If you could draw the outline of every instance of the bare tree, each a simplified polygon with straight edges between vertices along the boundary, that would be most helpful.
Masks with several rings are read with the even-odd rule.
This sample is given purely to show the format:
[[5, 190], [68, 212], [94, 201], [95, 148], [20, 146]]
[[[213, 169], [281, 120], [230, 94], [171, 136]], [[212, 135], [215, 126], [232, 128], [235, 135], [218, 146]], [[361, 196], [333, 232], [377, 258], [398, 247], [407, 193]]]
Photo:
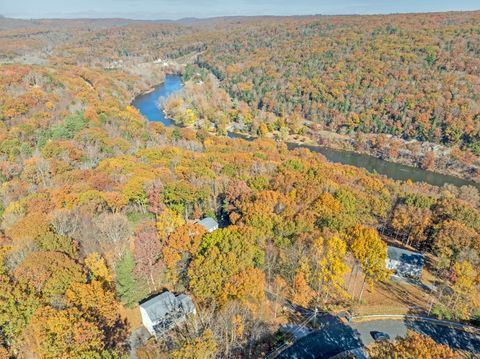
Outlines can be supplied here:
[[36, 166], [38, 181], [44, 188], [48, 187], [51, 183], [50, 165], [49, 161], [40, 156], [41, 157], [38, 157], [36, 162]]
[[77, 231], [80, 225], [80, 214], [78, 209], [57, 209], [53, 214], [53, 218], [50, 223], [56, 233], [63, 236], [73, 237]]
[[64, 235], [73, 238], [80, 246], [80, 250], [85, 255], [94, 252], [99, 252], [103, 253], [99, 245], [99, 230], [96, 224], [88, 213], [83, 212], [78, 208], [71, 210], [62, 210], [51, 222], [52, 226], [58, 234]]
[[127, 246], [131, 232], [128, 220], [124, 214], [118, 213], [113, 214], [105, 213], [98, 217], [97, 221], [97, 225], [100, 231], [102, 241], [100, 241], [100, 246], [106, 250], [104, 251], [113, 250], [115, 257], [119, 258], [122, 254]]

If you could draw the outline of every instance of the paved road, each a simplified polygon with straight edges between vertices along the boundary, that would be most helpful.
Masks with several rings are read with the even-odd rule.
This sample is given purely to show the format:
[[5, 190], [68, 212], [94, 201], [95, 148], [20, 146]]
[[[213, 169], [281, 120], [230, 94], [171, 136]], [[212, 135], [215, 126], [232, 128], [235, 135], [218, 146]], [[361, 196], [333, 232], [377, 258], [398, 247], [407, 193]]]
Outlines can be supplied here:
[[361, 346], [361, 342], [352, 328], [346, 325], [337, 317], [328, 314], [318, 318], [321, 325], [320, 329], [305, 337], [299, 340], [292, 346], [281, 353], [277, 358], [288, 359], [301, 359], [328, 358], [341, 352], [354, 349]]
[[345, 324], [334, 316], [326, 315], [319, 320], [322, 324], [322, 328], [303, 338], [298, 341], [292, 346], [280, 354], [277, 358], [288, 359], [319, 359], [328, 358], [341, 352], [367, 345], [373, 342], [370, 332], [377, 331], [388, 333], [393, 340], [398, 336], [404, 337], [408, 330], [413, 330], [431, 337], [437, 342], [447, 344], [456, 349], [465, 350], [480, 354], [480, 335], [466, 332], [459, 329], [455, 329], [427, 322], [412, 320], [377, 320]]
[[350, 323], [350, 327], [355, 331], [358, 337], [362, 344], [366, 346], [374, 342], [374, 340], [371, 334], [372, 331], [376, 331], [386, 333], [390, 336], [391, 339], [395, 339], [397, 337], [406, 337], [408, 328], [403, 320], [377, 320], [373, 321], [359, 322], [354, 323]]

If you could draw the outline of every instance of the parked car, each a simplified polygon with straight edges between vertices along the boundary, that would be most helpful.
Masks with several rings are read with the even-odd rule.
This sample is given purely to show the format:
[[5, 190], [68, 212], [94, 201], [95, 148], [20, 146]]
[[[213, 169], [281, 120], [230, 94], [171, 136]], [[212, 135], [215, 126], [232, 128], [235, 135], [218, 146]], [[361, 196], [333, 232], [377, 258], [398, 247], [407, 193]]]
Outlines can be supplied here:
[[371, 334], [372, 338], [376, 341], [383, 341], [390, 340], [390, 336], [386, 333], [377, 331], [372, 331]]

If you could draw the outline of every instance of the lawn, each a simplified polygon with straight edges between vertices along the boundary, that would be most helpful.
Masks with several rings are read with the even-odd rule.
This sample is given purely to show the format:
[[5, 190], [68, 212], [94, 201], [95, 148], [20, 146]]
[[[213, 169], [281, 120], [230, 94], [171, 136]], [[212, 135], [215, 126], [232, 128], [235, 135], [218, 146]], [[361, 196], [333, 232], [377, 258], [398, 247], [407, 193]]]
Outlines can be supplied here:
[[[423, 314], [427, 312], [430, 301], [430, 296], [429, 292], [420, 286], [411, 284], [396, 279], [392, 279], [387, 283], [377, 283], [371, 287], [367, 285], [361, 303], [354, 305], [354, 312], [358, 315], [385, 314]], [[426, 277], [430, 278], [431, 276], [428, 272], [424, 270]]]
[[142, 326], [142, 322], [140, 314], [140, 311], [138, 306], [134, 306], [136, 307], [131, 309], [123, 307], [122, 307], [121, 311], [127, 319], [127, 320], [132, 331]]

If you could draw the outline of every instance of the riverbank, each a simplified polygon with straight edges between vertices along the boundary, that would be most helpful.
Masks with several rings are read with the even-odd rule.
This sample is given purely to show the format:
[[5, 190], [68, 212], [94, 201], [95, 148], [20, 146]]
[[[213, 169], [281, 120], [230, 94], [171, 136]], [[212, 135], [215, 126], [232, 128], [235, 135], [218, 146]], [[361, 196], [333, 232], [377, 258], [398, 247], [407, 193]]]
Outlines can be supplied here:
[[181, 76], [184, 66], [173, 62], [168, 64], [153, 62], [144, 62], [146, 63], [133, 64], [129, 64], [122, 67], [121, 70], [137, 78], [134, 84], [129, 91], [129, 103], [133, 105], [133, 102], [139, 97], [155, 92], [155, 90], [163, 85], [167, 76]]
[[[478, 186], [480, 182], [479, 167], [473, 164], [463, 163], [452, 158], [452, 149], [438, 144], [413, 140], [407, 141], [391, 136], [380, 134], [361, 134], [354, 137], [323, 130], [309, 128], [305, 135], [292, 135], [282, 136], [279, 131], [267, 133], [264, 137], [279, 140], [288, 144], [295, 144], [303, 146], [317, 146], [322, 148], [353, 153], [360, 155], [370, 156], [389, 163], [403, 165], [428, 172], [457, 178], [469, 182], [464, 184]], [[231, 123], [228, 130], [244, 137], [259, 138], [241, 130], [236, 125]]]
[[137, 108], [149, 121], [160, 122], [167, 127], [171, 127], [175, 126], [174, 121], [166, 115], [164, 110], [157, 105], [160, 98], [166, 98], [171, 94], [181, 89], [182, 85], [181, 75], [175, 74], [177, 75], [166, 75], [163, 82], [154, 86], [152, 91], [145, 92], [140, 95], [135, 97], [131, 104], [133, 106]]
[[393, 136], [380, 134], [358, 134], [355, 136], [341, 135], [336, 133], [325, 131], [319, 131], [316, 133], [317, 143], [334, 149], [353, 152], [372, 156], [388, 162], [395, 163], [422, 169], [428, 171], [449, 176], [454, 176], [475, 183], [480, 183], [480, 169], [478, 165], [478, 159], [470, 153], [463, 152], [458, 149], [444, 146], [434, 143], [411, 140], [407, 141]]
[[[301, 145], [315, 146], [372, 157], [390, 163], [405, 165], [417, 169], [417, 176], [420, 170], [428, 171], [427, 176], [433, 178], [431, 172], [443, 176], [457, 177], [446, 182], [458, 185], [478, 185], [480, 181], [480, 160], [468, 150], [463, 151], [457, 148], [443, 146], [439, 144], [404, 139], [384, 134], [365, 134], [361, 132], [343, 133], [333, 132], [320, 123], [297, 118], [281, 118], [272, 113], [254, 111], [245, 103], [236, 103], [221, 86], [218, 79], [207, 72], [196, 76], [186, 83], [181, 92], [176, 95], [172, 101], [167, 101], [165, 108], [168, 115], [179, 125], [207, 129], [215, 133], [237, 132], [255, 137], [260, 134], [264, 137]], [[444, 185], [439, 181], [435, 181], [435, 185]], [[386, 166], [371, 166], [375, 169]], [[399, 179], [405, 178], [403, 173]], [[408, 171], [412, 169], [401, 169]]]
[[[364, 168], [371, 172], [378, 173], [397, 180], [411, 180], [415, 182], [424, 182], [440, 187], [447, 183], [459, 186], [471, 185], [479, 189], [479, 185], [459, 176], [452, 176], [450, 171], [444, 173], [429, 171], [412, 165], [412, 162], [407, 161], [405, 156], [397, 156], [396, 161], [386, 161], [387, 156], [382, 155], [378, 156], [378, 152], [362, 150], [351, 137], [326, 131], [321, 131], [307, 126], [307, 132], [302, 136], [289, 134], [284, 136], [278, 131], [267, 132], [265, 137], [285, 142], [289, 148], [304, 147], [314, 152], [322, 153], [329, 161], [351, 165]], [[167, 127], [178, 126], [169, 114], [164, 112], [163, 108], [158, 107], [158, 98], [165, 98], [178, 91], [183, 87], [181, 76], [167, 76], [163, 85], [156, 86], [154, 90], [137, 97], [132, 103], [149, 121], [161, 122]], [[237, 123], [229, 122], [223, 129], [224, 133], [228, 133], [229, 137], [239, 137], [250, 140], [258, 138], [245, 131]], [[201, 121], [197, 119], [190, 127], [208, 128], [214, 134], [218, 134], [218, 128], [214, 124], [207, 121]], [[381, 138], [381, 135], [372, 135], [372, 139], [368, 139], [369, 142], [374, 138]], [[382, 148], [392, 151], [389, 145]], [[379, 145], [385, 142], [376, 140]], [[365, 148], [373, 148], [371, 145]], [[361, 142], [360, 138], [357, 143]]]
[[[417, 182], [426, 182], [440, 187], [447, 183], [459, 186], [469, 185], [480, 189], [480, 185], [467, 177], [455, 176], [454, 172], [426, 170], [418, 166], [413, 165], [411, 161], [406, 160], [402, 161], [403, 157], [397, 157], [396, 160], [387, 160], [380, 156], [376, 156], [375, 153], [357, 150], [354, 145], [353, 139], [338, 134], [325, 131], [321, 131], [322, 138], [317, 142], [308, 136], [290, 135], [280, 140], [276, 133], [270, 133], [263, 137], [286, 143], [290, 150], [299, 147], [309, 148], [309, 150], [323, 154], [329, 161], [352, 165], [364, 168], [372, 172], [376, 172], [398, 180], [411, 180]], [[260, 138], [239, 130], [230, 125], [228, 132], [230, 137], [238, 137], [250, 140]], [[326, 144], [326, 140], [332, 140], [332, 138], [337, 140]]]

